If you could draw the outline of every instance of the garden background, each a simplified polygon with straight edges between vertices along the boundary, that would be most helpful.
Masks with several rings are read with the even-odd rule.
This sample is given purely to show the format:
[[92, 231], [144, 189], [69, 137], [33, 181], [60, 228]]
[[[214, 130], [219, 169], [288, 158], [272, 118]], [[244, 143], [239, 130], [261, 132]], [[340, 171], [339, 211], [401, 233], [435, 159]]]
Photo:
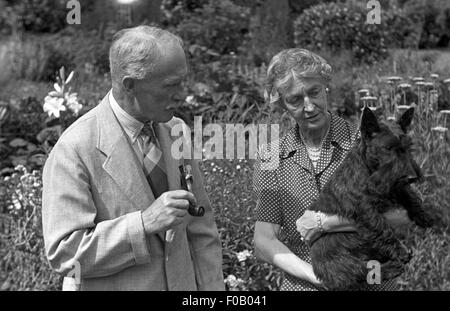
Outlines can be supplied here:
[[[308, 48], [325, 57], [334, 68], [334, 78], [330, 86], [331, 109], [335, 113], [356, 123], [361, 106], [369, 105], [381, 116], [389, 119], [411, 105], [417, 106], [413, 132], [417, 145], [415, 155], [425, 175], [425, 182], [418, 185], [425, 202], [434, 208], [442, 224], [434, 230], [409, 229], [404, 241], [413, 249], [413, 258], [398, 281], [403, 290], [450, 290], [450, 238], [448, 230], [450, 203], [450, 137], [448, 133], [450, 102], [450, 2], [446, 0], [381, 0], [381, 23], [377, 25], [366, 24], [368, 1], [256, 0], [135, 0], [130, 5], [108, 0], [81, 0], [81, 25], [67, 25], [66, 16], [69, 11], [64, 0], [0, 0], [0, 290], [56, 290], [61, 288], [61, 278], [51, 271], [44, 255], [41, 222], [41, 170], [47, 156], [63, 130], [81, 115], [97, 105], [110, 88], [108, 61], [108, 48], [113, 33], [124, 27], [140, 24], [160, 25], [184, 38], [190, 73], [186, 86], [189, 96], [177, 113], [191, 126], [195, 115], [202, 115], [204, 123], [279, 123], [283, 133], [291, 124], [290, 118], [280, 111], [265, 104], [263, 94], [266, 66], [271, 57], [281, 49], [294, 46]], [[253, 252], [252, 240], [255, 216], [255, 202], [252, 193], [252, 161], [248, 159], [224, 160], [203, 160], [205, 182], [216, 216], [224, 251], [224, 274], [228, 290], [277, 290], [280, 284], [280, 272], [271, 266], [257, 261]]]

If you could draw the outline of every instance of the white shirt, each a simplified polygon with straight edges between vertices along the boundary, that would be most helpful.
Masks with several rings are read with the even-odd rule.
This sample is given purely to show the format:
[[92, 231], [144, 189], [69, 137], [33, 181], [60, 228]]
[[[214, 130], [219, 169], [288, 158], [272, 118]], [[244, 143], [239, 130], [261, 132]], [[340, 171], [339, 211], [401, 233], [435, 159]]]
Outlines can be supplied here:
[[[147, 144], [149, 138], [142, 135], [140, 135], [144, 124], [133, 117], [124, 110], [120, 106], [115, 99], [113, 95], [111, 90], [109, 94], [109, 101], [112, 109], [122, 128], [128, 136], [129, 141], [135, 152], [142, 166], [144, 165], [144, 149]], [[158, 163], [159, 158], [156, 154], [153, 162]]]

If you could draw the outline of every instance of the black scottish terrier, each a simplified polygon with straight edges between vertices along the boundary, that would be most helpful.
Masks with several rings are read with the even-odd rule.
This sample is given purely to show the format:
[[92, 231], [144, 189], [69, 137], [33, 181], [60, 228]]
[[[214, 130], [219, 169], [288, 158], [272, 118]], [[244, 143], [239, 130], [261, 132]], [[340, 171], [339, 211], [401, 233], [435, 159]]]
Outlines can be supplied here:
[[402, 207], [406, 209], [410, 218], [420, 227], [429, 227], [433, 222], [424, 209], [420, 198], [411, 187], [411, 183], [421, 180], [422, 176], [420, 169], [412, 157], [411, 152], [412, 141], [406, 134], [413, 117], [414, 108], [408, 109], [397, 122], [379, 122], [370, 109], [365, 108], [361, 120], [361, 141], [350, 152], [324, 188], [320, 196], [309, 209], [330, 214], [335, 214], [355, 221], [357, 232], [327, 233], [321, 236], [311, 247], [311, 255], [314, 273], [323, 283], [326, 288], [336, 290], [357, 289], [367, 283], [368, 261], [377, 260], [381, 265], [381, 282], [394, 278], [403, 272], [404, 265], [410, 260], [410, 253], [403, 247], [394, 230], [387, 222], [382, 214], [391, 209]]

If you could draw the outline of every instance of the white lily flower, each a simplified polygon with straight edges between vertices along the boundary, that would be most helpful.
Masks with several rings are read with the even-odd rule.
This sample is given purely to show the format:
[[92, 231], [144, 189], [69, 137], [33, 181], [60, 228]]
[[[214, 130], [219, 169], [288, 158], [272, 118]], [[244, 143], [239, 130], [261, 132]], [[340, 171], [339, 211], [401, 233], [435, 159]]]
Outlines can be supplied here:
[[54, 115], [56, 119], [60, 117], [60, 112], [62, 111], [66, 111], [66, 107], [63, 105], [64, 101], [64, 99], [50, 96], [46, 96], [44, 100], [45, 100], [45, 102], [43, 108], [44, 112], [47, 112], [49, 116]]
[[76, 115], [78, 115], [79, 111], [83, 108], [83, 105], [79, 103], [77, 96], [77, 93], [71, 93], [73, 94], [66, 93], [65, 96], [66, 104], [69, 109]]

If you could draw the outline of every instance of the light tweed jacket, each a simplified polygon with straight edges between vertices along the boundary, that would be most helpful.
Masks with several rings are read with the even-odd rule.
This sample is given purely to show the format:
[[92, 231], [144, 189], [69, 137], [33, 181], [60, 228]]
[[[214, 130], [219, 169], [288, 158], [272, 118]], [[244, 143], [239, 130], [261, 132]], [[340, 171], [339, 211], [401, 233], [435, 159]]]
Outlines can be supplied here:
[[[86, 290], [224, 290], [221, 244], [209, 201], [204, 189], [201, 175], [197, 162], [186, 160], [193, 166], [194, 192], [198, 202], [207, 209], [203, 217], [186, 216], [185, 221], [172, 230], [173, 239], [170, 243], [163, 234], [145, 236], [141, 214], [155, 199], [136, 156], [113, 112], [107, 95], [100, 104], [78, 120], [64, 132], [52, 151], [44, 167], [43, 180], [43, 230], [47, 257], [54, 270], [65, 276], [63, 288]], [[182, 121], [174, 117], [169, 123], [159, 124], [157, 134], [168, 170], [168, 181], [170, 190], [181, 189], [179, 167], [182, 160], [174, 160], [170, 151], [173, 139], [170, 135], [171, 128]]]

